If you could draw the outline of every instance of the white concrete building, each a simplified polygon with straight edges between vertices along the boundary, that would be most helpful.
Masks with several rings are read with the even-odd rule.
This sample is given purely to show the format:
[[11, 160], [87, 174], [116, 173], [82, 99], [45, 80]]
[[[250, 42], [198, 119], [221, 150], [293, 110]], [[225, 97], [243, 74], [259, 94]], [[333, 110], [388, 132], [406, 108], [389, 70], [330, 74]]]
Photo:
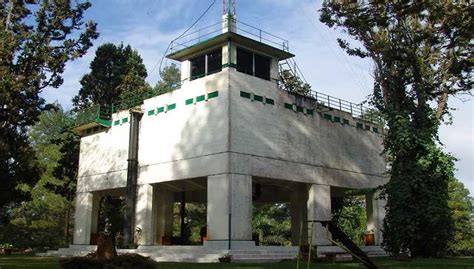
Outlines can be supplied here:
[[[345, 190], [375, 188], [385, 183], [384, 174], [386, 167], [382, 152], [381, 128], [363, 119], [364, 110], [361, 106], [314, 92], [304, 97], [281, 88], [279, 65], [294, 57], [288, 50], [288, 43], [281, 42], [279, 47], [261, 35], [252, 36], [240, 31], [234, 17], [225, 15], [221, 32], [203, 42], [191, 42], [170, 54], [169, 58], [181, 62], [182, 86], [174, 91], [147, 99], [137, 108], [144, 112], [139, 127], [137, 196], [135, 224], [142, 232], [138, 242], [138, 251], [152, 256], [159, 260], [166, 260], [165, 255], [178, 255], [179, 246], [160, 246], [163, 238], [172, 236], [173, 216], [173, 202], [179, 202], [181, 193], [185, 193], [186, 201], [207, 203], [207, 241], [200, 247], [181, 246], [185, 260], [205, 261], [214, 260], [225, 252], [234, 255], [257, 253], [257, 257], [271, 258], [271, 253], [283, 253], [280, 257], [295, 257], [297, 248], [286, 247], [274, 248], [256, 246], [252, 238], [252, 203], [283, 202], [291, 204], [291, 239], [294, 246], [298, 246], [301, 222], [307, 220], [331, 220], [331, 199], [343, 195]], [[98, 211], [100, 198], [105, 195], [125, 195], [127, 182], [127, 164], [130, 128], [130, 110], [120, 110], [107, 119], [99, 118], [75, 129], [82, 134], [77, 189], [74, 242], [70, 250], [91, 249], [91, 235], [97, 232]], [[374, 233], [376, 246], [381, 242], [381, 223], [384, 215], [383, 202], [371, 194], [367, 196], [368, 230]], [[317, 225], [312, 244], [328, 247], [332, 245], [321, 225]], [[207, 253], [207, 259], [197, 259]], [[191, 256], [192, 251], [200, 255]]]

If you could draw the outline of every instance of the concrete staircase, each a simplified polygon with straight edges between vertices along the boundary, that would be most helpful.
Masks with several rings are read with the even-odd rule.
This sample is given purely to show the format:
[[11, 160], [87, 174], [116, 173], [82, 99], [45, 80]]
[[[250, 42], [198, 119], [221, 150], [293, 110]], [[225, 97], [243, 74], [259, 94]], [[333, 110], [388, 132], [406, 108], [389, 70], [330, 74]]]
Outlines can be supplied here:
[[[201, 246], [141, 246], [136, 249], [117, 249], [118, 253], [135, 253], [152, 258], [158, 262], [182, 262], [205, 263], [218, 263], [220, 258], [227, 255], [231, 255], [231, 261], [238, 263], [266, 263], [277, 262], [288, 259], [295, 259], [298, 254], [298, 247], [254, 247], [246, 249], [218, 250], [208, 248]], [[38, 253], [37, 256], [73, 257], [74, 256], [84, 256], [96, 250], [96, 245], [70, 245], [70, 248], [61, 248], [57, 250], [51, 250], [45, 253]]]
[[[181, 262], [204, 263], [217, 263], [222, 256], [231, 255], [231, 261], [238, 263], [266, 263], [277, 262], [289, 259], [295, 259], [298, 254], [298, 247], [259, 246], [243, 249], [219, 250], [212, 249], [201, 246], [141, 246], [136, 249], [117, 249], [118, 253], [135, 253], [149, 257], [159, 262]], [[70, 248], [61, 248], [57, 250], [51, 250], [45, 253], [38, 253], [37, 256], [50, 256], [61, 257], [84, 256], [96, 250], [96, 245], [70, 245]], [[351, 258], [343, 250], [336, 246], [320, 246], [318, 249], [318, 255], [332, 253], [343, 260]], [[361, 249], [370, 257], [383, 257], [388, 256], [386, 252], [378, 246], [362, 246]]]

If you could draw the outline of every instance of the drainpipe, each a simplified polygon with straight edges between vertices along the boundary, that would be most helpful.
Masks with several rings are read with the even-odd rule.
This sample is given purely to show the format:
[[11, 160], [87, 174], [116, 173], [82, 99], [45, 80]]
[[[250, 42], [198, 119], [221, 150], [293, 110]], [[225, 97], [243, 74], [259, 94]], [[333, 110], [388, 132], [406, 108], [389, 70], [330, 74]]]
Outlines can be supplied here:
[[124, 245], [128, 247], [134, 244], [134, 237], [135, 233], [134, 229], [135, 225], [135, 210], [137, 198], [137, 189], [138, 167], [138, 152], [139, 130], [140, 121], [143, 114], [141, 110], [130, 109], [130, 124], [129, 141], [127, 177], [126, 202], [126, 208], [124, 234]]

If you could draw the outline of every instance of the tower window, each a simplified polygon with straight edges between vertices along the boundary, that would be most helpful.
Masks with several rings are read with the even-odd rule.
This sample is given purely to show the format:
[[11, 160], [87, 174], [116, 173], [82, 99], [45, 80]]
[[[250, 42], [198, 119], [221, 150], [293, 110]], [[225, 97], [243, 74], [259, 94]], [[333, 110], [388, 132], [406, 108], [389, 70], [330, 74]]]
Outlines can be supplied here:
[[270, 70], [271, 58], [248, 51], [244, 49], [237, 48], [237, 71], [247, 74], [255, 76], [263, 79], [270, 80]]
[[215, 50], [199, 56], [194, 58], [190, 60], [191, 64], [191, 80], [195, 79], [211, 74], [218, 72], [222, 70], [222, 52], [221, 48]]
[[271, 59], [268, 57], [263, 56], [256, 54], [255, 55], [255, 76], [263, 79], [270, 80], [270, 63]]
[[251, 75], [253, 75], [253, 53], [250, 52], [239, 48], [237, 48], [237, 71], [245, 73]]

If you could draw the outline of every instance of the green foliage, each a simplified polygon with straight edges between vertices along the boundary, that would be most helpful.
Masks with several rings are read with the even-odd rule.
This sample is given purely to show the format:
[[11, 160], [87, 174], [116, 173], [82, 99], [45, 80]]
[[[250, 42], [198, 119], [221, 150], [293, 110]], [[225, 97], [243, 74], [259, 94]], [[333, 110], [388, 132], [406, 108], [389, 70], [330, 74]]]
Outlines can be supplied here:
[[363, 245], [364, 241], [363, 239], [366, 231], [367, 223], [366, 211], [365, 202], [365, 198], [360, 196], [347, 196], [342, 198], [334, 205], [333, 220], [339, 228], [341, 228], [349, 237], [352, 241], [359, 245]]
[[24, 193], [14, 190], [18, 183], [33, 184], [39, 177], [35, 176], [38, 172], [32, 151], [27, 142], [27, 129], [36, 122], [45, 102], [40, 96], [42, 89], [49, 87], [57, 88], [64, 82], [61, 76], [67, 62], [82, 57], [92, 45], [91, 41], [97, 37], [95, 22], [84, 23], [83, 14], [92, 5], [88, 2], [80, 3], [72, 3], [68, 1], [28, 1], [9, 0], [0, 2], [0, 175], [1, 179], [0, 194], [0, 208], [10, 202], [21, 201], [26, 198]]
[[300, 95], [306, 95], [310, 93], [311, 87], [308, 83], [304, 83], [299, 77], [295, 75], [289, 70], [283, 70], [280, 74], [280, 78], [284, 86], [288, 91], [296, 93]]
[[80, 257], [64, 258], [59, 260], [60, 268], [65, 269], [101, 269], [105, 268], [110, 269], [156, 269], [157, 263], [150, 258], [146, 257], [136, 254], [124, 254], [122, 255], [116, 256], [109, 260], [96, 260], [95, 258], [87, 257]]
[[255, 205], [253, 208], [253, 217], [252, 221], [253, 233], [257, 233], [259, 236], [260, 245], [268, 245], [291, 246], [291, 240], [290, 242], [291, 232], [290, 211], [289, 204], [285, 203], [279, 203], [277, 204], [269, 204]]
[[136, 50], [133, 50], [130, 45], [124, 47], [122, 43], [119, 47], [109, 42], [98, 47], [93, 60], [90, 65], [90, 72], [82, 77], [80, 82], [82, 86], [78, 94], [73, 99], [73, 103], [76, 109], [81, 109], [86, 108], [92, 105], [110, 105], [131, 97], [129, 96], [147, 91], [150, 87], [145, 81], [147, 74], [145, 66], [142, 59]]
[[384, 193], [387, 197], [387, 213], [384, 223], [384, 246], [392, 254], [409, 251], [413, 256], [439, 256], [444, 254], [453, 233], [453, 224], [448, 203], [448, 182], [453, 176], [454, 158], [442, 152], [437, 143], [438, 128], [447, 112], [448, 97], [457, 94], [465, 93], [472, 90], [472, 31], [467, 30], [473, 28], [472, 6], [466, 3], [453, 1], [391, 1], [387, 0], [348, 4], [338, 1], [329, 1], [324, 3], [320, 20], [330, 27], [340, 27], [362, 46], [354, 48], [346, 40], [338, 39], [339, 44], [348, 54], [363, 57], [370, 57], [375, 63], [374, 74], [375, 82], [371, 102], [380, 112], [387, 125], [384, 141], [385, 152], [390, 166], [390, 181], [385, 187]]
[[449, 199], [448, 203], [450, 208], [452, 211], [455, 228], [454, 235], [448, 246], [450, 254], [464, 256], [474, 256], [474, 215], [473, 198], [469, 196], [469, 190], [465, 188], [461, 182], [453, 178], [449, 183]]
[[69, 235], [70, 219], [73, 197], [74, 197], [77, 168], [78, 150], [74, 148], [77, 144], [78, 139], [69, 130], [72, 125], [72, 116], [65, 112], [59, 107], [44, 111], [39, 117], [38, 123], [33, 126], [30, 132], [30, 142], [37, 160], [38, 165], [41, 169], [40, 179], [33, 185], [23, 183], [18, 187], [24, 192], [29, 194], [32, 200], [23, 202], [19, 206], [11, 208], [11, 215], [5, 228], [9, 233], [2, 234], [0, 238], [10, 238], [17, 247], [40, 247], [45, 246], [56, 247], [65, 244]]
[[174, 63], [169, 66], [165, 67], [160, 73], [160, 75], [161, 79], [158, 81], [153, 90], [154, 90], [155, 94], [159, 95], [168, 92], [173, 91], [181, 82], [181, 74], [179, 69]]
[[112, 235], [113, 245], [120, 245], [123, 243], [115, 241], [118, 234], [124, 230], [125, 222], [125, 217], [126, 203], [124, 197], [112, 196], [105, 196], [100, 199], [99, 209], [98, 232], [102, 232]]

